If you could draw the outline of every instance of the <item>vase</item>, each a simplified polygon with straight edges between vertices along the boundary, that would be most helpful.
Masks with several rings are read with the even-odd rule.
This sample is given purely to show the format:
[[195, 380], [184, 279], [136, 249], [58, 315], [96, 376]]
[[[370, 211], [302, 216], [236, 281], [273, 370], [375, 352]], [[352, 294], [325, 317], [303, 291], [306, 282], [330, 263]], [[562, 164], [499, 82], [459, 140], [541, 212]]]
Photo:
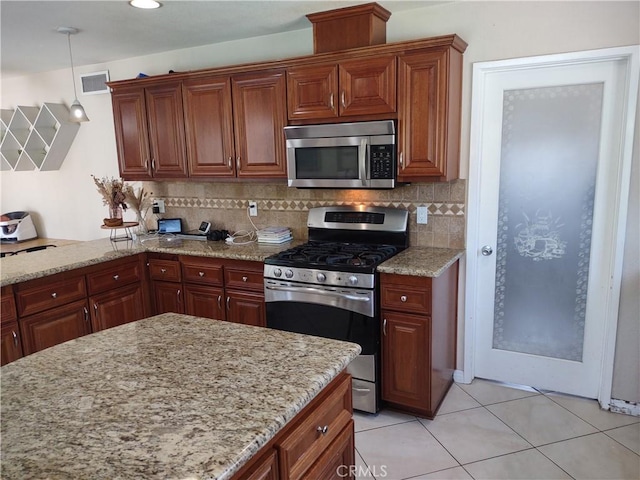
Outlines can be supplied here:
[[141, 212], [136, 212], [136, 220], [138, 224], [137, 231], [138, 235], [143, 235], [148, 233], [148, 229], [146, 224], [146, 220], [142, 214]]
[[109, 210], [109, 217], [104, 219], [104, 224], [110, 227], [119, 226], [123, 224], [123, 212], [121, 207], [119, 206], [114, 207], [110, 205]]

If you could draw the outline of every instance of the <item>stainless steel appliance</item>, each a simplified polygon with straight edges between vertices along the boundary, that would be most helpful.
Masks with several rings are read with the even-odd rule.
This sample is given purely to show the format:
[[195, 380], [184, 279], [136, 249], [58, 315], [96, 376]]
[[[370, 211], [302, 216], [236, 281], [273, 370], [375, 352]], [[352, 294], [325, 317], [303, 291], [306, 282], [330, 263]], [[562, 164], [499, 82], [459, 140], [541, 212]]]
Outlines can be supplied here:
[[353, 408], [375, 414], [380, 408], [380, 320], [378, 284], [375, 267], [408, 246], [408, 211], [399, 209], [374, 207], [333, 206], [311, 209], [308, 216], [309, 242], [269, 257], [265, 260], [264, 283], [267, 323], [267, 327], [359, 343], [362, 348], [361, 355], [352, 362], [348, 368], [353, 377]]
[[27, 212], [23, 211], [17, 211], [15, 212], [11, 212], [0, 215], [0, 241], [4, 243], [12, 243], [24, 241], [38, 237], [31, 215]]
[[303, 188], [358, 188], [387, 189], [396, 187], [396, 139], [394, 121], [381, 121], [285, 127], [288, 175], [288, 185]]

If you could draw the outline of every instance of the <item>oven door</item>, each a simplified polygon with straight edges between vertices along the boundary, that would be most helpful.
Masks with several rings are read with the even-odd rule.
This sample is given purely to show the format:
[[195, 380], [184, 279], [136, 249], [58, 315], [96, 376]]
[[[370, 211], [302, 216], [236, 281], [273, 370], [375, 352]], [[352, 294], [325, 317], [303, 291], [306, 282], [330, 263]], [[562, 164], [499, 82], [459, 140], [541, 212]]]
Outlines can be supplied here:
[[303, 284], [265, 279], [266, 322], [268, 327], [293, 332], [352, 342], [361, 345], [362, 353], [348, 366], [347, 370], [353, 377], [353, 408], [375, 414], [379, 408], [380, 386], [379, 376], [380, 322], [375, 306], [375, 291], [365, 290], [317, 287]]
[[368, 158], [369, 146], [369, 136], [353, 136], [348, 137], [290, 139], [286, 141], [287, 151], [288, 185], [295, 187], [318, 188], [364, 188], [369, 186]]

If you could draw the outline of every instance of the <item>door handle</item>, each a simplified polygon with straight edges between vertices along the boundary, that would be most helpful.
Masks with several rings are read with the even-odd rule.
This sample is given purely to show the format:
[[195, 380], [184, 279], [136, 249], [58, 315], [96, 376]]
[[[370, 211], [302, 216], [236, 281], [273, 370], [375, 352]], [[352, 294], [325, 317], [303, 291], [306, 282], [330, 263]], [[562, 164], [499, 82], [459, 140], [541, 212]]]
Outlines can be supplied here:
[[481, 248], [481, 254], [484, 256], [491, 256], [493, 252], [492, 246], [486, 245]]

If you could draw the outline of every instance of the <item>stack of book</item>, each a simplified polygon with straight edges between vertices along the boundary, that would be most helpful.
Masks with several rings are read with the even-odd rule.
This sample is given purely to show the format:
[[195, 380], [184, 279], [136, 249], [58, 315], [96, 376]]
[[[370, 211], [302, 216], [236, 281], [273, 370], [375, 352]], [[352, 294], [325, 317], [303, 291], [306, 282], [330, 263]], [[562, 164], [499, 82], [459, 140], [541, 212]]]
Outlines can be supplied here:
[[263, 229], [257, 231], [258, 242], [261, 243], [280, 244], [292, 240], [292, 234], [289, 228], [285, 227], [279, 227], [267, 227]]

